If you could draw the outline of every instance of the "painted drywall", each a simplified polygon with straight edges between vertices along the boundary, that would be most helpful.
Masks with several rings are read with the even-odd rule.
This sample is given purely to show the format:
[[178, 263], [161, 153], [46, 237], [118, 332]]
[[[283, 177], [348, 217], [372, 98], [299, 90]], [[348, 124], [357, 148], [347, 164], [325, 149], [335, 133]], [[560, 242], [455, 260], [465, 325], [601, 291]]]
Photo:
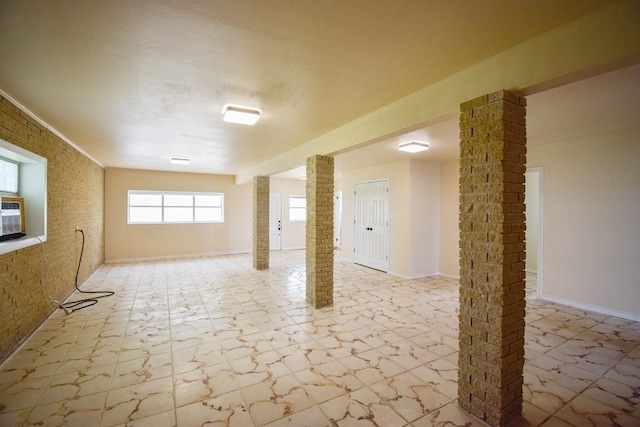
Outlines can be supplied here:
[[272, 177], [270, 180], [270, 192], [277, 192], [282, 194], [282, 250], [301, 249], [305, 249], [305, 232], [306, 222], [302, 221], [289, 221], [289, 196], [294, 195], [306, 195], [306, 181], [299, 179], [285, 179]]
[[541, 190], [540, 181], [542, 170], [536, 169], [529, 169], [525, 174], [525, 202], [526, 230], [525, 234], [526, 248], [526, 255], [525, 270], [529, 272], [538, 272], [538, 258], [540, 231], [540, 202]]
[[640, 157], [640, 128], [630, 131], [587, 138], [569, 142], [530, 147], [528, 151], [528, 166], [544, 167], [543, 237], [541, 291], [544, 298], [640, 320], [640, 293], [637, 288], [640, 271], [640, 169], [637, 164]]
[[437, 275], [439, 271], [440, 207], [440, 164], [436, 162], [420, 160], [411, 160], [409, 164], [410, 168], [409, 186], [410, 190], [409, 253], [410, 260], [409, 269], [409, 278]]
[[[204, 254], [222, 254], [251, 252], [252, 232], [252, 184], [235, 185], [234, 176], [164, 172], [159, 171], [107, 168], [105, 174], [105, 260], [110, 261], [181, 256], [194, 256]], [[210, 224], [127, 224], [127, 190], [140, 190], [214, 192], [224, 192], [224, 223]]]
[[389, 273], [402, 277], [413, 278], [436, 274], [438, 269], [439, 211], [439, 164], [431, 162], [406, 160], [352, 171], [344, 172], [342, 176], [343, 202], [342, 255], [348, 260], [353, 260], [353, 252], [354, 232], [353, 228], [354, 210], [354, 196], [353, 191], [355, 183], [388, 178], [390, 183], [389, 212]]
[[459, 278], [459, 237], [460, 239], [459, 227], [459, 160], [448, 162], [440, 164], [440, 217], [439, 262], [439, 268], [440, 274], [455, 278]]

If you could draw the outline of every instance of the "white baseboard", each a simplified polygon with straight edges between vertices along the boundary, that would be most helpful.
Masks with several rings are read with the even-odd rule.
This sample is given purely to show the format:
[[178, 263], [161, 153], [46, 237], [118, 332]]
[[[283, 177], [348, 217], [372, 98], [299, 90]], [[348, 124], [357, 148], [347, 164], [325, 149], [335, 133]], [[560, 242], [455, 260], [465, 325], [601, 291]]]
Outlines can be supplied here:
[[600, 306], [583, 303], [577, 301], [561, 298], [541, 295], [537, 298], [543, 300], [569, 306], [583, 310], [596, 312], [602, 314], [613, 316], [633, 321], [640, 322], [640, 315], [631, 313], [623, 312]]
[[231, 251], [229, 252], [215, 252], [192, 254], [171, 255], [151, 257], [124, 258], [104, 260], [104, 264], [117, 264], [124, 263], [143, 262], [164, 261], [172, 259], [188, 259], [206, 257], [243, 254], [251, 253], [251, 251]]
[[460, 276], [458, 275], [452, 275], [440, 272], [439, 271], [438, 275], [443, 277], [452, 279], [459, 280], [460, 278]]

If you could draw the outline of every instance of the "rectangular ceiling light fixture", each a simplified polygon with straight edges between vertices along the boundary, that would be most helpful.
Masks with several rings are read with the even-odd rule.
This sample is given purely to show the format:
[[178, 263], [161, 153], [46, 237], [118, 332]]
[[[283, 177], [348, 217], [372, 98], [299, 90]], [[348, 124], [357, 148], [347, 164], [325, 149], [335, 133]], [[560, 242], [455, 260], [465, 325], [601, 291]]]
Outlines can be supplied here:
[[415, 153], [423, 151], [428, 150], [430, 144], [426, 143], [417, 141], [412, 141], [408, 142], [402, 143], [398, 145], [398, 150], [411, 153]]
[[253, 125], [257, 122], [260, 117], [260, 110], [252, 108], [246, 107], [237, 106], [229, 105], [225, 105], [223, 112], [223, 120], [227, 122], [248, 125]]
[[173, 164], [186, 165], [190, 163], [191, 159], [188, 157], [171, 157], [169, 161]]

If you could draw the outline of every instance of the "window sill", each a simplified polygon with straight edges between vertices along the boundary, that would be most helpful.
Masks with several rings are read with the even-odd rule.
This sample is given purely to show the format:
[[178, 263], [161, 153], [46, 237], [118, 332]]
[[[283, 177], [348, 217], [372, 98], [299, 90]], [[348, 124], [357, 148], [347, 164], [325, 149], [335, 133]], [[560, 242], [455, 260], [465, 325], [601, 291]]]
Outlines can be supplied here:
[[33, 236], [26, 236], [18, 239], [0, 242], [0, 255], [15, 251], [42, 243], [46, 241], [46, 236], [31, 237]]

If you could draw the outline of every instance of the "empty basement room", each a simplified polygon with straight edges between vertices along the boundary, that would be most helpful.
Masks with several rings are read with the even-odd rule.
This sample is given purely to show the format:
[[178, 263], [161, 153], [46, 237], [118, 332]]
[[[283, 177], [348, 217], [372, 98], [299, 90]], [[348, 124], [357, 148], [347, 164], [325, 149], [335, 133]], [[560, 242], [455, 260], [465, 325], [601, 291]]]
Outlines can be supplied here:
[[57, 1], [34, 4], [7, 0], [0, 7], [0, 426], [351, 426], [640, 426], [640, 224], [640, 122], [640, 3], [636, 0], [443, 2], [439, 1], [297, 2], [285, 1], [183, 2], [175, 0], [127, 2]]

